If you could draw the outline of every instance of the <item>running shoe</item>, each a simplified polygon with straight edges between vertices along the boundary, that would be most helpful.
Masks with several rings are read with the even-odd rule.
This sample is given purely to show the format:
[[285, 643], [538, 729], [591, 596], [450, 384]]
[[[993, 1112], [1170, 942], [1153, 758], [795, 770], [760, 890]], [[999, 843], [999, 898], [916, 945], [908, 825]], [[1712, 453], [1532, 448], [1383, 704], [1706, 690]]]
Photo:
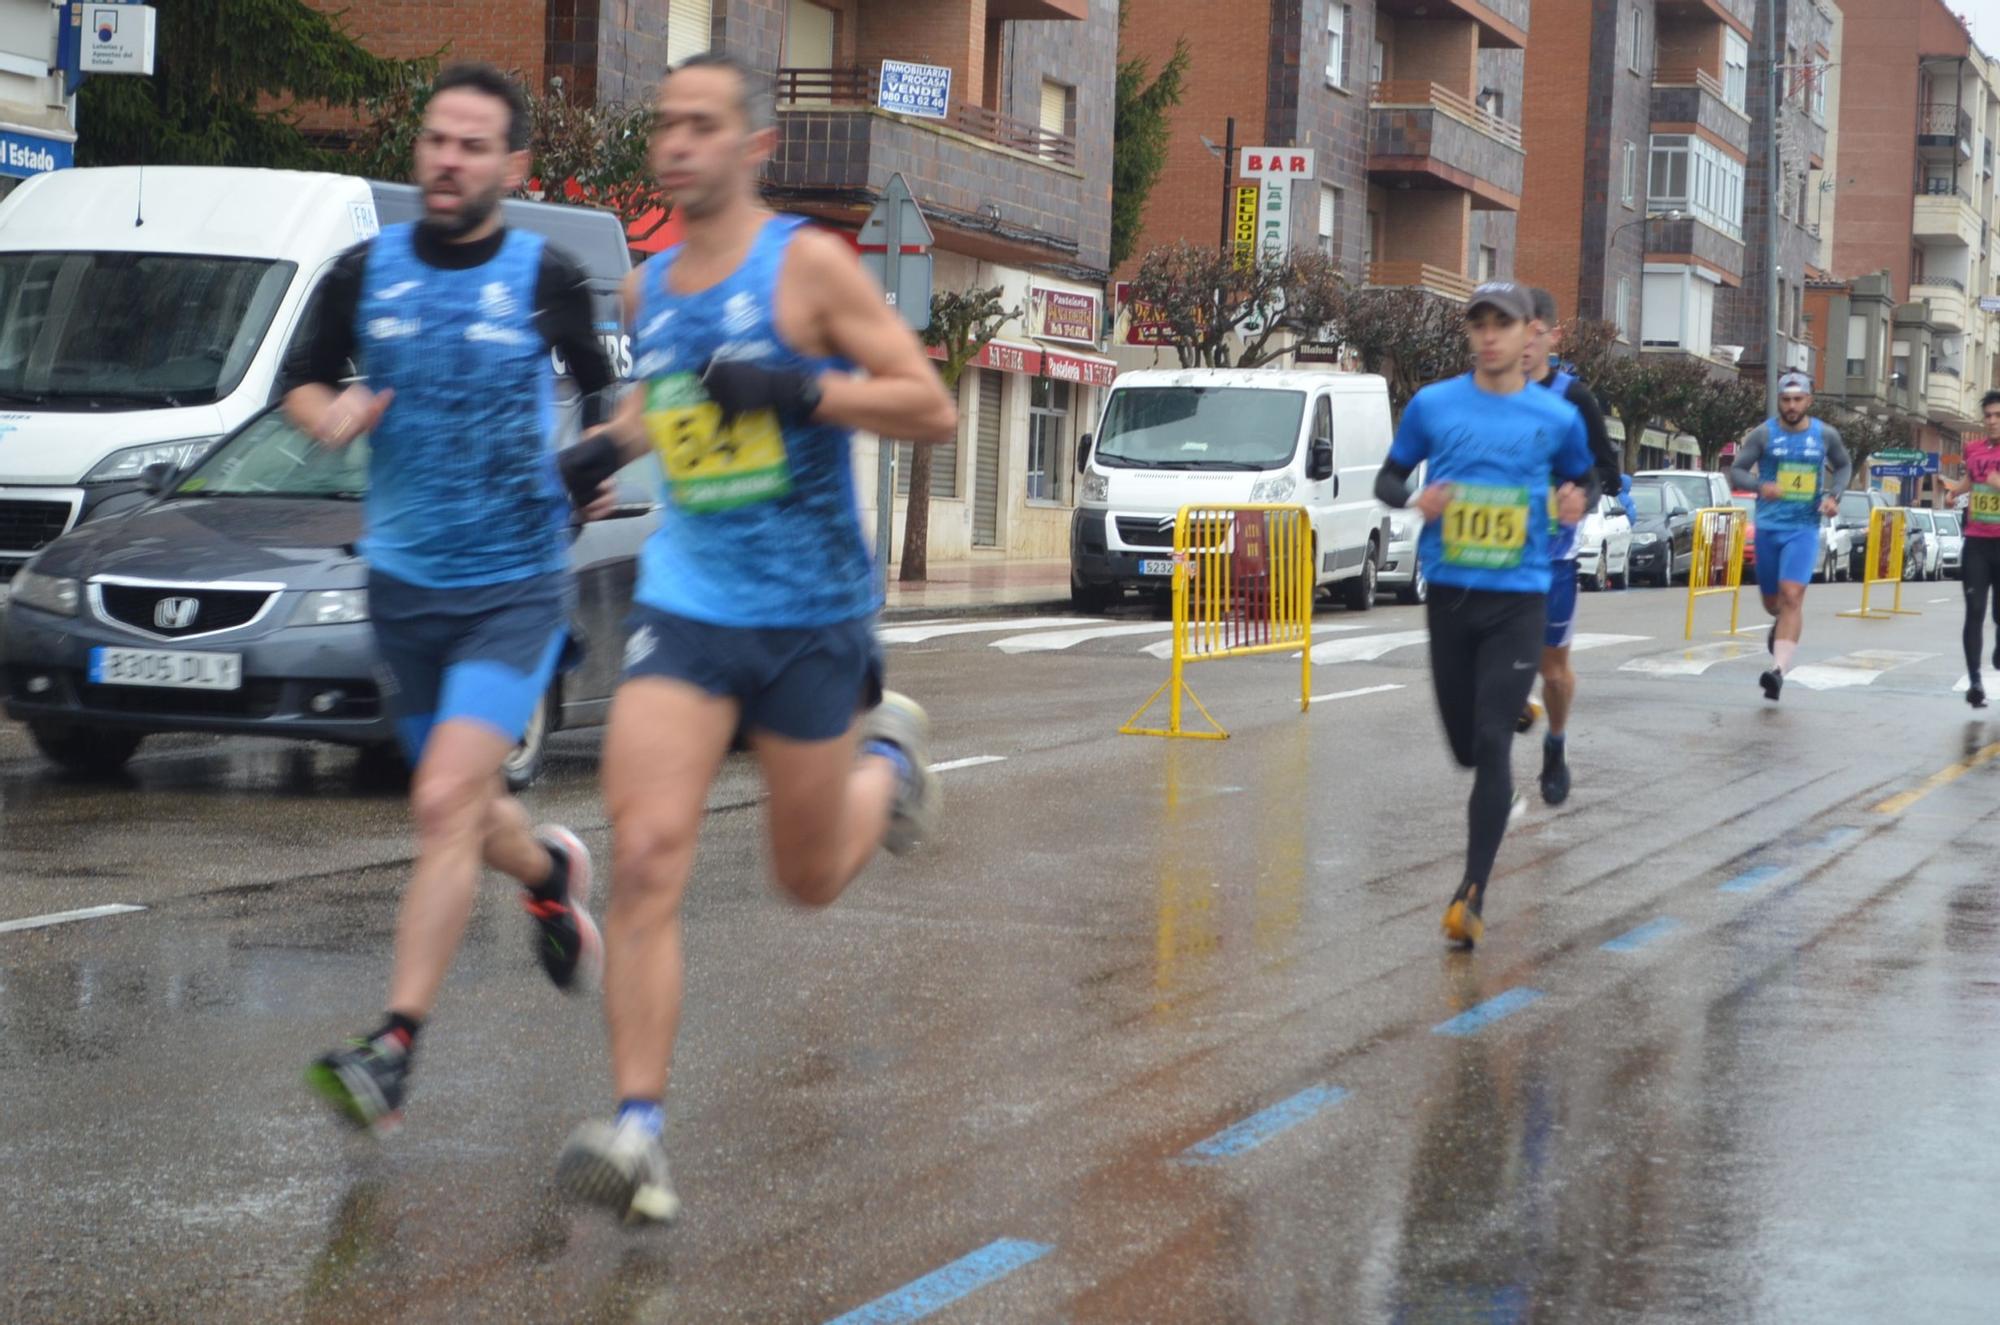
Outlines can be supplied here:
[[1483, 936], [1483, 920], [1482, 916], [1484, 885], [1476, 885], [1468, 880], [1460, 885], [1443, 917], [1442, 927], [1447, 940], [1456, 948], [1471, 950]]
[[306, 1083], [321, 1096], [347, 1121], [359, 1129], [387, 1133], [399, 1125], [409, 1069], [409, 1054], [390, 1040], [356, 1040], [348, 1048], [325, 1055], [307, 1069]]
[[1981, 679], [1976, 675], [1971, 677], [1969, 687], [1966, 693], [1966, 700], [1971, 708], [1980, 709], [1987, 707], [1986, 700], [1986, 694], [1981, 683]]
[[1783, 675], [1778, 669], [1774, 668], [1761, 674], [1760, 680], [1766, 699], [1774, 702], [1778, 701], [1783, 682]]
[[1543, 706], [1532, 698], [1525, 703], [1516, 723], [1516, 734], [1524, 734], [1531, 730], [1543, 712]]
[[901, 749], [911, 770], [898, 787], [884, 846], [893, 854], [904, 855], [914, 849], [934, 831], [942, 800], [937, 776], [929, 767], [930, 722], [924, 709], [908, 696], [886, 690], [880, 704], [865, 716], [861, 733], [861, 742], [883, 741]]
[[678, 1217], [682, 1205], [673, 1188], [661, 1138], [640, 1124], [593, 1121], [579, 1125], [566, 1143], [557, 1161], [557, 1180], [562, 1190], [574, 1198], [609, 1209], [627, 1223], [668, 1224]]
[[1566, 746], [1556, 745], [1545, 740], [1543, 768], [1540, 777], [1540, 790], [1544, 802], [1552, 806], [1561, 804], [1566, 800], [1571, 788], [1571, 776], [1566, 760]]
[[555, 825], [544, 825], [535, 830], [535, 839], [547, 848], [567, 875], [563, 897], [551, 899], [523, 890], [523, 904], [535, 922], [534, 949], [555, 988], [567, 992], [596, 985], [601, 968], [602, 938], [587, 908], [592, 879], [592, 863], [588, 850], [570, 829]]

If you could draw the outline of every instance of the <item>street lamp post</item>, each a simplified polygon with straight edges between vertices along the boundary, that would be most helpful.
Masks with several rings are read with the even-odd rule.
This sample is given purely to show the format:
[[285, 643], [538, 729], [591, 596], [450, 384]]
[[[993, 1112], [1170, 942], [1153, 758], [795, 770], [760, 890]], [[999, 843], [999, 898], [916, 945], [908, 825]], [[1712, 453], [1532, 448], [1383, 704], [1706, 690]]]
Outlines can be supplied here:
[[1615, 227], [1606, 244], [1607, 253], [1614, 246], [1620, 233], [1633, 226], [1655, 221], [1664, 221], [1671, 222], [1683, 219], [1685, 213], [1678, 208], [1658, 213], [1650, 213]]
[[1232, 190], [1235, 149], [1235, 121], [1233, 115], [1226, 120], [1225, 141], [1220, 147], [1204, 135], [1200, 139], [1204, 147], [1222, 160], [1221, 217], [1219, 227], [1219, 250], [1226, 253], [1230, 247], [1232, 212]]

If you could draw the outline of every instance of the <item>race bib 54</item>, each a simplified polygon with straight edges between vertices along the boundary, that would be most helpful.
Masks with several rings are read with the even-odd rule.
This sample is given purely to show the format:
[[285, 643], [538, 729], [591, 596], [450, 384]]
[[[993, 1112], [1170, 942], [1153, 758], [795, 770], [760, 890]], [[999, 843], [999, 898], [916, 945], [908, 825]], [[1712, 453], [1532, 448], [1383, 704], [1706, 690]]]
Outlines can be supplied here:
[[646, 385], [645, 423], [663, 468], [671, 500], [681, 509], [694, 513], [717, 512], [779, 499], [791, 492], [791, 480], [781, 425], [774, 411], [762, 410], [727, 420], [692, 373], [678, 373], [652, 379]]

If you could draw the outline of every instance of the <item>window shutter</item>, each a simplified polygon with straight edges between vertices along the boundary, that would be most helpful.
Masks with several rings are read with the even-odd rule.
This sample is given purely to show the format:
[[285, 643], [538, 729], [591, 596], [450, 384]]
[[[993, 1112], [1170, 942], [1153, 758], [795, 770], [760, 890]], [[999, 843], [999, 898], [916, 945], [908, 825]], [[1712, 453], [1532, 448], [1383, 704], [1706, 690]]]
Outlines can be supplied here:
[[712, 32], [712, 0], [670, 0], [667, 19], [667, 51], [669, 63], [674, 64], [710, 49]]

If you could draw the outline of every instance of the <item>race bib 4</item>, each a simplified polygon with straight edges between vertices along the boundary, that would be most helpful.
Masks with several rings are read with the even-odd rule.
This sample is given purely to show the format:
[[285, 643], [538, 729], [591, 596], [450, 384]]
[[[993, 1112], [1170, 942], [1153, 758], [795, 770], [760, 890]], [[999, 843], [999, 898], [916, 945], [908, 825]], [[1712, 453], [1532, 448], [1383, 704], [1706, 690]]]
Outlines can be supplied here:
[[1521, 565], [1531, 510], [1526, 487], [1454, 485], [1441, 523], [1445, 562], [1454, 566], [1479, 569], [1509, 569]]
[[780, 499], [791, 492], [791, 478], [781, 425], [774, 411], [762, 410], [725, 420], [720, 407], [711, 400], [693, 373], [678, 373], [652, 379], [646, 384], [645, 423], [666, 478], [669, 496], [676, 506], [691, 513], [713, 513]]
[[1810, 502], [1817, 496], [1821, 466], [1817, 463], [1795, 462], [1781, 462], [1778, 466], [1776, 478], [1781, 500], [1789, 502]]

